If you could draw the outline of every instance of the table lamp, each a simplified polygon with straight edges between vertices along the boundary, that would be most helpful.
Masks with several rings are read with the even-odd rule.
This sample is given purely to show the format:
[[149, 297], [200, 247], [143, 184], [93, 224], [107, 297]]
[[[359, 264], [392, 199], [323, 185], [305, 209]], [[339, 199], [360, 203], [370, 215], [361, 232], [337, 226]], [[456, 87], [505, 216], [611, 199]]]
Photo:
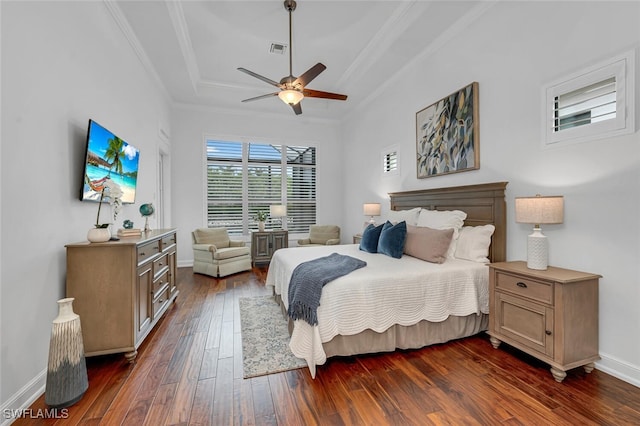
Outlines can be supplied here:
[[280, 220], [281, 228], [284, 229], [284, 225], [285, 221], [283, 218], [286, 217], [287, 213], [287, 209], [286, 205], [271, 205], [270, 208], [270, 216], [274, 218], [280, 218]]
[[370, 216], [370, 220], [369, 220], [368, 224], [371, 224], [375, 226], [375, 221], [374, 216], [380, 216], [381, 212], [381, 204], [379, 203], [367, 203], [363, 204], [363, 214], [366, 216]]
[[542, 234], [540, 224], [558, 224], [563, 223], [563, 215], [564, 211], [563, 196], [542, 196], [538, 194], [534, 197], [515, 197], [515, 203], [516, 223], [523, 223], [534, 224], [533, 233], [528, 236], [527, 247], [527, 266], [529, 269], [542, 270], [546, 270], [548, 266], [548, 244], [547, 237]]

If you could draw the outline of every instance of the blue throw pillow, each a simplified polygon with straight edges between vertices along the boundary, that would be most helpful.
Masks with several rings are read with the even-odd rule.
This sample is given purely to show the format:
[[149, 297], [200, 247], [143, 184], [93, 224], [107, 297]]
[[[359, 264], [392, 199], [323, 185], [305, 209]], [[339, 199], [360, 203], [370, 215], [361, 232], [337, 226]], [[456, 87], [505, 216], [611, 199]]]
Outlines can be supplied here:
[[388, 220], [384, 225], [380, 235], [377, 248], [378, 252], [394, 258], [401, 258], [403, 254], [407, 231], [406, 221], [400, 222], [393, 226]]
[[384, 224], [377, 226], [372, 225], [374, 224], [369, 224], [363, 232], [359, 249], [371, 253], [377, 253], [378, 243], [381, 232], [383, 228]]

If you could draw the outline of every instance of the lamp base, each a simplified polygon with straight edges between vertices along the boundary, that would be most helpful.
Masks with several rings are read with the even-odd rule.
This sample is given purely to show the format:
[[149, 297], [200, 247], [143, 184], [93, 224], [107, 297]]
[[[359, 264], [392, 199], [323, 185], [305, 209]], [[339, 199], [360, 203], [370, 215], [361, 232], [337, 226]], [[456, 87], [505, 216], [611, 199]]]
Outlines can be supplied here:
[[527, 266], [529, 269], [540, 270], [546, 270], [548, 266], [548, 244], [547, 237], [543, 235], [540, 227], [534, 227], [533, 233], [528, 236], [527, 245]]

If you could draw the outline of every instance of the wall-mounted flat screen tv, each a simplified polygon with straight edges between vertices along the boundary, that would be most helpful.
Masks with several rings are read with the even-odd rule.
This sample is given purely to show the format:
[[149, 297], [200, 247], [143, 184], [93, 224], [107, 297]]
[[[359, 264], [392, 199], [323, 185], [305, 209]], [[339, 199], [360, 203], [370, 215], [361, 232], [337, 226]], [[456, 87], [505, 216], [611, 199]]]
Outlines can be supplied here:
[[109, 178], [120, 186], [123, 192], [122, 203], [135, 203], [135, 197], [139, 163], [139, 150], [135, 147], [120, 138], [93, 120], [89, 120], [86, 149], [83, 186], [80, 196], [80, 200], [99, 201], [105, 180]]

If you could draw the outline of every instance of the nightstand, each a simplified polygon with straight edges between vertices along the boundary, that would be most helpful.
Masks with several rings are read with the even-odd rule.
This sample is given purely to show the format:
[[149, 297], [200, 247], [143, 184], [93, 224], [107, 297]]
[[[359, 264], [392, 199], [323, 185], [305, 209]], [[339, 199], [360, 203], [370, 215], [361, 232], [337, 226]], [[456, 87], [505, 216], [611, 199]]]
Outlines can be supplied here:
[[256, 264], [269, 264], [274, 252], [279, 249], [288, 247], [288, 230], [267, 230], [265, 231], [253, 231], [251, 234], [251, 248], [252, 266], [256, 266]]
[[492, 345], [496, 348], [503, 342], [543, 361], [551, 365], [551, 373], [557, 382], [561, 382], [566, 376], [566, 370], [582, 366], [588, 374], [594, 369], [594, 361], [600, 359], [598, 352], [598, 288], [600, 275], [553, 267], [543, 270], [528, 269], [525, 261], [490, 263], [490, 308], [489, 333]]
[[360, 243], [362, 238], [362, 234], [360, 233], [353, 235], [353, 244], [358, 244]]

